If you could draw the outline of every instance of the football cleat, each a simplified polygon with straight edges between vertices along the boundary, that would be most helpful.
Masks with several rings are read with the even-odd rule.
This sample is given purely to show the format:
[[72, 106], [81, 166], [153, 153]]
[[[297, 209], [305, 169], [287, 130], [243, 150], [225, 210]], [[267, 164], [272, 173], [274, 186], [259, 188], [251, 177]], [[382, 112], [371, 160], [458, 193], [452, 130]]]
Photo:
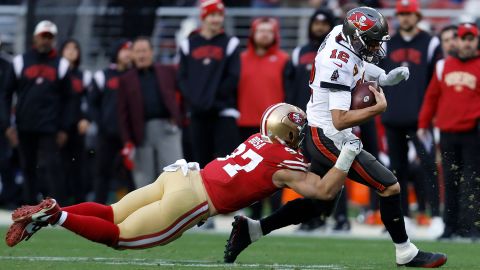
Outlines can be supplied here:
[[47, 222], [51, 224], [57, 221], [61, 211], [60, 207], [57, 203], [55, 199], [50, 198], [46, 198], [38, 204], [33, 206], [27, 205], [16, 209], [12, 214], [12, 220], [15, 222], [20, 222], [25, 221], [30, 222], [34, 221], [43, 222]]
[[419, 250], [417, 255], [409, 262], [405, 264], [397, 264], [397, 266], [413, 267], [426, 268], [437, 268], [445, 264], [447, 260], [447, 255], [442, 253], [440, 253], [424, 252]]
[[235, 216], [232, 225], [233, 227], [225, 248], [224, 255], [224, 263], [233, 263], [236, 259], [239, 254], [252, 243], [250, 237], [247, 218], [243, 216]]
[[7, 231], [5, 240], [7, 245], [10, 247], [12, 247], [24, 240], [26, 241], [30, 239], [33, 235], [43, 227], [45, 227], [49, 224], [46, 222], [37, 222], [22, 221], [18, 222], [15, 222], [10, 226], [8, 231]]

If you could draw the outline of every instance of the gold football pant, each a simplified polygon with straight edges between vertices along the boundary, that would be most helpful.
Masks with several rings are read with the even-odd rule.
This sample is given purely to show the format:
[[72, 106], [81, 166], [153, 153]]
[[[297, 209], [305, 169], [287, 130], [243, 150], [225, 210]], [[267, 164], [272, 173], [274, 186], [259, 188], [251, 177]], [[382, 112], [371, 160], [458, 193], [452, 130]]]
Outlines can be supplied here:
[[118, 249], [135, 249], [146, 248], [158, 245], [164, 245], [180, 237], [182, 233], [208, 217], [209, 213], [207, 197], [199, 171], [189, 171], [187, 176], [183, 175], [181, 170], [174, 172], [163, 172], [155, 182], [134, 191], [128, 194], [118, 202], [112, 205], [114, 216], [114, 222], [118, 225], [120, 232], [118, 244]]

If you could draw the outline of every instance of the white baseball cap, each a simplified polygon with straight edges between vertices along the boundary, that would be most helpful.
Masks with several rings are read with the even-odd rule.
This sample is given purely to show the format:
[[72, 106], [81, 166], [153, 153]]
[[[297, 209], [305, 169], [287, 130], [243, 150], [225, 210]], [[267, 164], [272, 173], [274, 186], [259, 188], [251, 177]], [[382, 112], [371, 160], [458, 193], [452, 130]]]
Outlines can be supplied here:
[[37, 35], [43, 33], [49, 33], [53, 35], [54, 36], [56, 36], [58, 32], [57, 27], [53, 22], [47, 20], [43, 20], [37, 24], [34, 31], [34, 35]]

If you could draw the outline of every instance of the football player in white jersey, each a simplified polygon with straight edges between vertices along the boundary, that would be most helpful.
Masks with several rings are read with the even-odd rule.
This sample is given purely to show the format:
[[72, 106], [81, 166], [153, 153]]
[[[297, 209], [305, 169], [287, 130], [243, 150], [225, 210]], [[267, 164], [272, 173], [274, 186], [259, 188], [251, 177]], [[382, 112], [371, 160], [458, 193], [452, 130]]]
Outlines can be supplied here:
[[[333, 28], [319, 49], [309, 83], [313, 93], [307, 105], [308, 128], [306, 128], [305, 147], [311, 158], [311, 171], [323, 176], [336, 160], [344, 142], [356, 138], [350, 129], [385, 111], [388, 105], [382, 90], [369, 89], [374, 93], [376, 104], [370, 107], [351, 111], [351, 92], [358, 83], [365, 79], [373, 79], [378, 81], [380, 85], [394, 85], [409, 77], [408, 68], [398, 67], [387, 74], [375, 65], [384, 55], [382, 43], [389, 40], [388, 25], [383, 15], [374, 9], [366, 7], [358, 7], [348, 12], [343, 24]], [[375, 189], [379, 195], [380, 209], [382, 220], [394, 243], [396, 250], [396, 263], [400, 266], [429, 268], [442, 266], [448, 260], [445, 254], [420, 251], [409, 239], [406, 232], [400, 201], [400, 187], [395, 176], [369, 153], [363, 150], [357, 157], [349, 172], [349, 178]], [[271, 215], [259, 221], [252, 220], [242, 216], [236, 216], [230, 238], [226, 247], [225, 262], [233, 262], [240, 252], [252, 242], [276, 229], [287, 225], [296, 224], [320, 215], [331, 214], [335, 201], [330, 202], [306, 199], [297, 199], [288, 203]]]

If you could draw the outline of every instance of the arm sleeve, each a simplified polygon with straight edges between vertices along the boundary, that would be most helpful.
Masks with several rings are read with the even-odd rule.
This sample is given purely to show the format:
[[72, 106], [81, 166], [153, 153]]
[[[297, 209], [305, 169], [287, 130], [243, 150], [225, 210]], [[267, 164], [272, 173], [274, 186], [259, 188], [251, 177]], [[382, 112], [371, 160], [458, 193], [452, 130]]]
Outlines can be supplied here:
[[343, 91], [330, 91], [329, 94], [329, 110], [338, 110], [347, 111], [350, 109], [351, 103], [351, 92]]
[[427, 89], [419, 115], [418, 128], [426, 128], [430, 127], [433, 118], [436, 113], [439, 99], [441, 94], [441, 85], [437, 77], [436, 72], [435, 71]]
[[[235, 100], [237, 96], [237, 90], [238, 82], [240, 74], [240, 50], [237, 44], [227, 59], [226, 69], [223, 77], [220, 83], [216, 98], [222, 100], [226, 99], [229, 100], [233, 96]], [[235, 107], [236, 107], [236, 102], [234, 103]], [[228, 48], [227, 51], [228, 54]]]

